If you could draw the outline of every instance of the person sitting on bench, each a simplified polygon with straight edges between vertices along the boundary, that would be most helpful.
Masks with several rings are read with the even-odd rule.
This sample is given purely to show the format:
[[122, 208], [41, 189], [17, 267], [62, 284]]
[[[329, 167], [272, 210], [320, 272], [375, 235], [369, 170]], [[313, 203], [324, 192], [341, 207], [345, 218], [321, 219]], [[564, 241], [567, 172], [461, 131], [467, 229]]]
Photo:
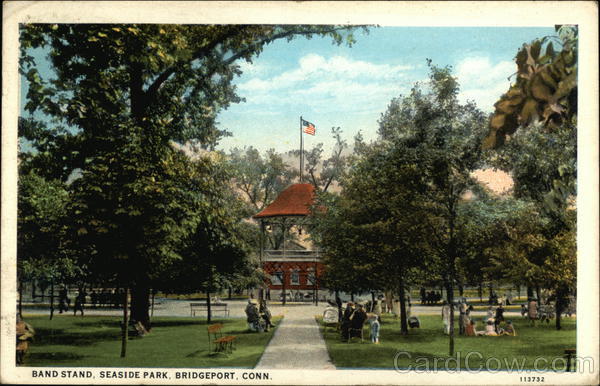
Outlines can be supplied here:
[[248, 327], [251, 331], [255, 331], [262, 332], [260, 318], [259, 310], [257, 305], [257, 301], [253, 299], [249, 299], [245, 311], [247, 317]]
[[264, 299], [261, 299], [260, 302], [259, 314], [265, 322], [265, 331], [268, 331], [270, 327], [275, 327], [271, 322], [272, 315]]

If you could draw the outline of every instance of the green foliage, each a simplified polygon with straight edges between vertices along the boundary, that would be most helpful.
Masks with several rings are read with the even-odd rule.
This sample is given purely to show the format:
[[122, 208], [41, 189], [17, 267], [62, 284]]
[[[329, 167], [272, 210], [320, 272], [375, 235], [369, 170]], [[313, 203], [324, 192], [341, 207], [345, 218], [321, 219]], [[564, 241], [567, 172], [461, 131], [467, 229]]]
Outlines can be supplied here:
[[275, 199], [292, 181], [293, 174], [289, 169], [289, 165], [285, 163], [281, 155], [276, 153], [274, 149], [270, 149], [263, 155], [256, 149], [251, 146], [241, 149], [235, 148], [230, 151], [229, 158], [236, 187], [243, 193], [245, 199], [250, 205], [248, 212], [246, 217], [256, 214]]
[[17, 247], [18, 275], [21, 280], [36, 279], [43, 282], [72, 280], [75, 276], [83, 274], [81, 268], [74, 265], [74, 257], [68, 245], [64, 241], [66, 229], [67, 207], [69, 195], [64, 184], [57, 180], [47, 180], [31, 171], [20, 176], [19, 183], [18, 210], [18, 234]]
[[[219, 112], [231, 104], [242, 101], [231, 82], [240, 73], [239, 61], [251, 62], [253, 57], [261, 53], [265, 45], [279, 39], [291, 40], [298, 36], [330, 36], [336, 44], [353, 43], [352, 28], [338, 26], [258, 25], [171, 25], [149, 24], [137, 25], [105, 24], [26, 24], [21, 27], [21, 50], [20, 71], [27, 81], [29, 88], [25, 109], [30, 113], [38, 111], [73, 129], [67, 134], [61, 132], [54, 135], [68, 137], [56, 151], [64, 155], [79, 152], [83, 156], [70, 160], [67, 169], [83, 168], [85, 160], [104, 150], [96, 146], [96, 139], [112, 135], [110, 129], [119, 124], [140, 127], [147, 137], [149, 146], [165, 146], [169, 140], [181, 142], [191, 141], [206, 149], [212, 149], [226, 132], [217, 128], [215, 119]], [[46, 49], [55, 75], [50, 79], [42, 79], [30, 50], [40, 47]]]
[[[32, 119], [20, 119], [20, 137], [29, 142], [33, 151], [23, 156], [29, 169], [62, 181], [74, 180], [71, 186], [72, 196], [68, 204], [69, 222], [66, 238], [79, 253], [81, 265], [91, 268], [96, 280], [110, 281], [143, 289], [134, 293], [134, 304], [139, 295], [146, 296], [144, 290], [184, 259], [193, 266], [221, 268], [230, 273], [245, 254], [243, 243], [236, 236], [237, 210], [241, 207], [228, 190], [228, 181], [215, 177], [227, 169], [222, 162], [191, 161], [173, 148], [173, 142], [188, 143], [197, 148], [213, 149], [226, 132], [216, 128], [216, 115], [231, 104], [243, 101], [237, 95], [232, 80], [241, 73], [239, 61], [250, 62], [268, 44], [279, 39], [290, 40], [298, 36], [330, 36], [336, 44], [353, 42], [351, 28], [338, 26], [218, 25], [25, 24], [20, 27], [21, 58], [19, 71], [28, 85], [26, 111], [30, 114], [41, 113], [54, 128], [48, 129]], [[32, 55], [34, 48], [46, 51], [52, 72], [44, 79]], [[142, 301], [140, 309], [148, 313]]]
[[[330, 130], [335, 142], [331, 155], [327, 158], [323, 160], [323, 145], [321, 142], [309, 150], [304, 150], [305, 165], [304, 166], [303, 175], [308, 175], [308, 181], [314, 186], [317, 191], [327, 192], [332, 185], [339, 182], [348, 164], [348, 156], [343, 154], [348, 147], [347, 142], [341, 138], [342, 131], [340, 127], [334, 127]], [[295, 150], [290, 153], [298, 158], [300, 155], [300, 150]]]
[[[550, 128], [555, 128], [565, 124], [570, 126], [575, 123], [577, 112], [577, 73], [578, 31], [576, 26], [569, 25], [557, 26], [559, 38], [551, 37], [536, 40], [529, 44], [524, 44], [515, 57], [517, 68], [517, 75], [516, 80], [505, 94], [494, 105], [495, 111], [490, 120], [489, 125], [490, 130], [484, 144], [488, 148], [500, 146], [505, 142], [507, 136], [514, 134], [520, 126], [524, 129], [531, 124], [539, 122], [544, 126]], [[561, 47], [560, 51], [555, 51], [553, 43], [558, 43]]]

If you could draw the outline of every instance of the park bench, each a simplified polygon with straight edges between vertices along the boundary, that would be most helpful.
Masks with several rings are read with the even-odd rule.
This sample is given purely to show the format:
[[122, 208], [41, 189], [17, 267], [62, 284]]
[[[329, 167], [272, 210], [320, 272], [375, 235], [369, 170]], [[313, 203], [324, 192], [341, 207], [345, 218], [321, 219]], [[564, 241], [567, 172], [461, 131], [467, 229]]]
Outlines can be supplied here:
[[218, 323], [216, 324], [212, 324], [207, 327], [208, 336], [209, 352], [214, 353], [230, 353], [233, 351], [236, 338], [236, 336], [229, 335], [224, 337], [222, 333], [223, 324]]
[[[229, 317], [229, 311], [227, 303], [211, 303], [210, 307], [212, 313], [222, 312], [224, 316]], [[206, 303], [190, 303], [190, 316], [196, 316], [196, 312], [208, 312], [208, 308]]]

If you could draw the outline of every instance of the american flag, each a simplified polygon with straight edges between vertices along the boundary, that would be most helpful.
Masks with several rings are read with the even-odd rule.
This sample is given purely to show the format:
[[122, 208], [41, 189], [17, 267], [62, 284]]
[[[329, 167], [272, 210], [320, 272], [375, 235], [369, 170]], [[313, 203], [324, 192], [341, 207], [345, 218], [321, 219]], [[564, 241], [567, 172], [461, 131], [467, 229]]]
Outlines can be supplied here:
[[316, 132], [316, 128], [315, 128], [314, 124], [311, 123], [302, 119], [302, 125], [304, 133], [309, 134], [314, 136]]

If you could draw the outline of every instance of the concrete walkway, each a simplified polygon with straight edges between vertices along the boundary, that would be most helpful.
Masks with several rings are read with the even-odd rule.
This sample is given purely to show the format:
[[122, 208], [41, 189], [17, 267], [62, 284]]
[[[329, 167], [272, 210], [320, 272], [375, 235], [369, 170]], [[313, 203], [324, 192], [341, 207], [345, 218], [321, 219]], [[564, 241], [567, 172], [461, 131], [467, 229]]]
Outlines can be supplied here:
[[325, 342], [319, 331], [319, 327], [314, 316], [322, 313], [323, 307], [307, 306], [282, 307], [279, 311], [283, 314], [284, 318], [264, 352], [256, 368], [263, 369], [335, 369], [327, 351]]

